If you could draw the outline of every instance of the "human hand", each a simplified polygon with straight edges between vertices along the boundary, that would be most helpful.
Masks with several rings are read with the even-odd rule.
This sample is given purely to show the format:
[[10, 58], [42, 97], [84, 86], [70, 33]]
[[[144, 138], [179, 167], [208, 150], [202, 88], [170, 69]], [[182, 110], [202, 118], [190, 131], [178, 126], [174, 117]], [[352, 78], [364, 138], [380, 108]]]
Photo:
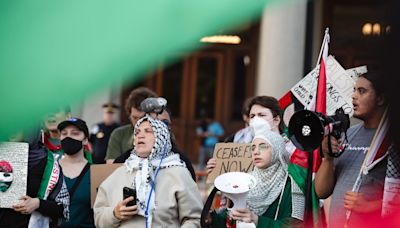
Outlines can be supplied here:
[[211, 158], [207, 163], [206, 168], [208, 176], [213, 170], [216, 166], [216, 160], [215, 158]]
[[39, 208], [40, 204], [40, 200], [37, 198], [32, 198], [28, 196], [24, 195], [26, 196], [22, 196], [19, 200], [21, 200], [23, 201], [11, 207], [17, 212], [19, 212], [22, 214], [30, 214], [38, 208]]
[[345, 194], [344, 199], [344, 207], [345, 209], [360, 213], [366, 213], [375, 211], [380, 209], [382, 202], [381, 200], [371, 201], [366, 200], [363, 193], [360, 193], [351, 191], [347, 191]]
[[138, 214], [138, 210], [137, 205], [130, 206], [126, 206], [127, 203], [135, 199], [133, 198], [135, 197], [131, 196], [119, 202], [114, 209], [114, 215], [118, 220], [122, 221], [127, 220], [131, 218], [135, 215]]
[[[323, 153], [325, 159], [332, 160], [333, 158], [333, 157], [329, 155], [329, 149], [328, 140], [328, 136], [324, 136], [324, 138], [321, 144]], [[335, 153], [339, 153], [341, 144], [341, 141], [332, 136], [330, 137], [331, 141], [331, 145], [332, 153], [337, 154]]]
[[250, 211], [249, 209], [245, 208], [236, 208], [238, 209], [233, 209], [231, 215], [232, 219], [239, 221], [241, 221], [247, 223], [253, 223], [257, 225], [258, 221], [258, 216]]

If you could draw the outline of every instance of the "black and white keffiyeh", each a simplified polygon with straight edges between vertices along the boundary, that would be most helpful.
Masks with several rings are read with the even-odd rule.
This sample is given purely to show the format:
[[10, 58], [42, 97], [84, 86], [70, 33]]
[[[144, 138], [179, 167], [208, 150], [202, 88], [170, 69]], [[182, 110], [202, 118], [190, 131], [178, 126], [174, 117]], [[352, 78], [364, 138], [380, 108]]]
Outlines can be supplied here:
[[180, 159], [179, 155], [174, 153], [171, 149], [172, 147], [170, 139], [170, 134], [167, 126], [163, 122], [148, 115], [145, 116], [136, 123], [134, 133], [136, 133], [137, 129], [144, 121], [148, 121], [150, 124], [154, 133], [155, 141], [151, 152], [148, 158], [137, 157], [135, 149], [132, 150], [130, 157], [126, 160], [125, 165], [128, 172], [136, 171], [135, 179], [133, 182], [137, 192], [137, 202], [139, 213], [140, 215], [145, 216], [146, 206], [149, 201], [148, 216], [149, 227], [151, 227], [151, 219], [155, 204], [155, 191], [153, 190], [150, 201], [148, 200], [152, 186], [152, 182], [155, 181], [155, 175], [158, 168], [162, 169], [177, 166], [185, 167], [184, 162]]
[[[69, 211], [70, 199], [69, 194], [64, 177], [62, 171], [60, 171], [59, 176], [59, 180], [56, 185], [55, 189], [51, 192], [49, 198], [46, 199], [50, 200], [54, 200], [58, 205], [62, 205], [63, 207], [63, 218], [55, 222], [59, 225], [61, 225], [62, 220], [67, 221], [69, 220]], [[40, 213], [41, 212], [35, 211], [31, 214], [30, 220], [29, 218], [28, 228], [48, 228], [50, 224], [50, 217], [45, 216]], [[55, 156], [57, 155], [52, 155]]]
[[64, 177], [63, 180], [62, 186], [59, 193], [57, 195], [55, 199], [55, 203], [56, 202], [59, 204], [63, 205], [63, 217], [67, 222], [69, 219], [69, 212], [70, 198], [66, 183]]
[[391, 215], [399, 211], [400, 207], [400, 194], [398, 190], [400, 189], [400, 154], [394, 145], [391, 145], [388, 150], [388, 160], [385, 179], [383, 197], [382, 212], [382, 216], [385, 217]]
[[288, 170], [289, 154], [286, 150], [286, 146], [284, 138], [278, 133], [271, 131], [269, 124], [265, 124], [260, 121], [260, 124], [251, 124], [255, 135], [253, 141], [258, 138], [265, 140], [272, 148], [272, 155], [271, 164], [265, 169], [260, 169], [256, 167], [254, 169], [251, 173], [257, 180], [257, 185], [249, 191], [247, 202], [248, 207], [251, 211], [260, 216], [264, 214], [272, 203], [283, 193], [286, 183], [288, 177], [291, 181], [292, 207], [292, 217], [303, 220], [304, 212], [304, 196], [297, 185], [288, 174]]
[[257, 184], [254, 188], [250, 190], [248, 197], [248, 206], [251, 211], [258, 215], [264, 214], [271, 204], [278, 198], [282, 191], [282, 189], [285, 186], [288, 173], [287, 168], [287, 163], [284, 157], [287, 153], [285, 149], [285, 145], [282, 137], [278, 134], [274, 132], [270, 131], [266, 131], [261, 134], [259, 133], [254, 137], [253, 141], [258, 138], [265, 140], [272, 148], [272, 155], [271, 164], [265, 169], [260, 169], [255, 167], [251, 174], [256, 178]]

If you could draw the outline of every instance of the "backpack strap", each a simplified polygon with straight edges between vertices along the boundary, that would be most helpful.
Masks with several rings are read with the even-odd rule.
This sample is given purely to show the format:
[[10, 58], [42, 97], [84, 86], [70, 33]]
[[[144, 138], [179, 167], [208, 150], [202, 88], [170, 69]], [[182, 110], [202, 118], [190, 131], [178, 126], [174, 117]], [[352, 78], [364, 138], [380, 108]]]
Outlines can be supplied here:
[[77, 178], [74, 184], [69, 192], [70, 198], [71, 200], [76, 190], [83, 178], [87, 171], [89, 170], [90, 166], [89, 162], [88, 161], [78, 177]]

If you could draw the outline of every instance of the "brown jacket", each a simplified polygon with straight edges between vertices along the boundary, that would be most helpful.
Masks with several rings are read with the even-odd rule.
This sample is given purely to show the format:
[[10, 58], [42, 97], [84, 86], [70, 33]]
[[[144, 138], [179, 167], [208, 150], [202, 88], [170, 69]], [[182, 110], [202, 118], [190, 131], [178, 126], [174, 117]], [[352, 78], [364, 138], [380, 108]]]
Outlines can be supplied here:
[[[158, 228], [159, 227], [200, 227], [200, 217], [202, 209], [202, 203], [200, 194], [196, 184], [191, 177], [189, 171], [184, 167], [171, 167], [160, 170], [156, 180], [155, 195], [156, 193], [155, 203], [156, 207], [153, 212], [152, 227]], [[135, 178], [135, 171], [129, 173], [124, 165], [113, 172], [99, 187], [97, 196], [94, 205], [94, 211], [95, 225], [100, 228], [105, 227], [145, 227], [145, 217], [136, 214], [132, 219], [122, 222], [113, 216], [114, 207], [123, 199], [123, 187], [127, 186], [131, 186]]]

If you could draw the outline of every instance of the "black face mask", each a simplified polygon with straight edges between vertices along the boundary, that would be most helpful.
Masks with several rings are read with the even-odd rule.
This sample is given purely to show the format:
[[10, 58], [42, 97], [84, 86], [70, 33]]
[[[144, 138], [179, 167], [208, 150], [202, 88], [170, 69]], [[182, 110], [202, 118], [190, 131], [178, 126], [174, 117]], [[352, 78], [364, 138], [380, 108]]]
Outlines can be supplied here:
[[83, 147], [82, 141], [76, 140], [72, 138], [68, 137], [67, 137], [62, 140], [61, 141], [61, 145], [64, 152], [69, 155], [73, 155], [79, 152]]

